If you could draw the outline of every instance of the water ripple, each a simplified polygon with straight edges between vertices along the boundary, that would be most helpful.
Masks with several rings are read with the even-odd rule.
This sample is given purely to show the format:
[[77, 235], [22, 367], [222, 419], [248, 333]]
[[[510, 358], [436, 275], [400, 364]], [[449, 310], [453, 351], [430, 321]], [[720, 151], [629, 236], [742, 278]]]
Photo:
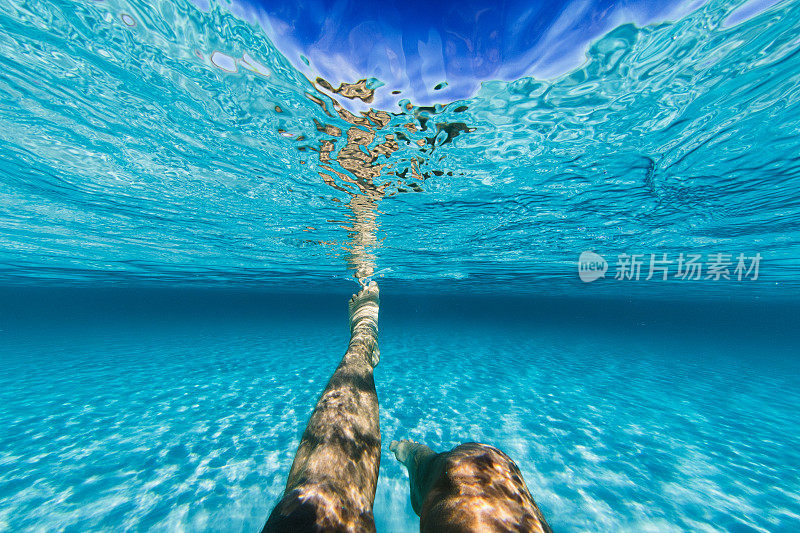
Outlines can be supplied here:
[[[740, 3], [715, 0], [677, 21], [641, 27], [621, 25], [593, 44], [582, 67], [553, 80], [486, 81], [473, 98], [425, 108], [401, 100], [381, 128], [362, 115], [336, 114], [334, 96], [293, 68], [257, 27], [237, 19], [216, 3], [204, 13], [186, 0], [84, 2], [0, 0], [0, 172], [1, 216], [0, 267], [4, 281], [118, 282], [122, 280], [255, 285], [347, 277], [353, 227], [346, 207], [355, 170], [343, 133], [354, 125], [377, 134], [365, 146], [394, 190], [380, 203], [372, 252], [376, 270], [398, 283], [457, 279], [475, 291], [502, 284], [516, 291], [574, 292], [574, 261], [582, 250], [616, 253], [762, 253], [762, 279], [752, 291], [797, 295], [800, 248], [800, 179], [797, 153], [800, 146], [800, 17], [796, 0], [785, 1], [737, 24], [724, 24]], [[707, 283], [698, 291], [723, 294], [729, 288]], [[652, 284], [646, 289], [656, 294], [669, 284]]]

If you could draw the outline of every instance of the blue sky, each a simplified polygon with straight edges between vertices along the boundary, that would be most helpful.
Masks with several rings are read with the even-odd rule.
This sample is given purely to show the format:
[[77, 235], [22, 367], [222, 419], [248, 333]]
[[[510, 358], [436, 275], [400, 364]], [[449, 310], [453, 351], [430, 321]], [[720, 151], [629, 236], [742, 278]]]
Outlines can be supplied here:
[[[451, 101], [473, 95], [482, 80], [498, 79], [511, 80], [527, 75], [550, 79], [579, 65], [589, 44], [616, 26], [628, 22], [642, 24], [675, 19], [701, 5], [704, 0], [447, 0], [443, 1], [397, 0], [315, 0], [299, 2], [295, 0], [233, 0], [259, 19], [275, 44], [296, 66], [311, 78], [320, 75], [335, 84], [373, 76], [386, 84], [373, 106], [390, 108], [405, 97], [419, 104]], [[448, 86], [437, 91], [433, 88], [442, 81]], [[401, 96], [391, 95], [392, 90], [402, 90]], [[299, 59], [301, 55], [309, 60], [308, 66]]]

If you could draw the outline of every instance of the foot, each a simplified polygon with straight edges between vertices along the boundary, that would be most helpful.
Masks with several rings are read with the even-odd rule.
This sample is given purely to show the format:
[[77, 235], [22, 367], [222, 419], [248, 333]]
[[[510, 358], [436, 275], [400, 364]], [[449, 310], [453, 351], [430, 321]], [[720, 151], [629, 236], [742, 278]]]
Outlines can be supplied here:
[[351, 335], [351, 345], [355, 342], [360, 342], [367, 345], [370, 353], [369, 357], [370, 363], [373, 367], [377, 365], [380, 359], [380, 353], [377, 341], [379, 301], [379, 290], [376, 282], [372, 281], [349, 300], [349, 311]]
[[410, 469], [414, 464], [414, 459], [417, 453], [421, 451], [432, 452], [426, 445], [418, 443], [415, 441], [406, 439], [398, 441], [392, 441], [390, 444], [390, 449], [395, 455], [396, 459]]

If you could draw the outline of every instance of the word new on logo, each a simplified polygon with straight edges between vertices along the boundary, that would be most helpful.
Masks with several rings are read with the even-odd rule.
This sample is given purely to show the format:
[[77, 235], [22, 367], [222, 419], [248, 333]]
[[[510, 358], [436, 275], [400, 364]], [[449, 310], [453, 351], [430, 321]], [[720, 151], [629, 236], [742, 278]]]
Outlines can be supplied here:
[[608, 262], [600, 255], [590, 251], [585, 251], [579, 256], [578, 267], [578, 272], [580, 279], [584, 282], [591, 282], [605, 276], [608, 269]]

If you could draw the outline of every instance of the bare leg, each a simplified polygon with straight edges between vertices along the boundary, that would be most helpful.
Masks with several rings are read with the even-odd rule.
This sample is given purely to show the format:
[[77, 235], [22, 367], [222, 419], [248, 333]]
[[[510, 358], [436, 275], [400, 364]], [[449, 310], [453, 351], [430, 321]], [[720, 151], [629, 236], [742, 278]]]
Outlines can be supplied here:
[[469, 443], [461, 445], [448, 452], [437, 454], [427, 447], [412, 441], [392, 441], [390, 448], [398, 459], [408, 469], [410, 477], [412, 506], [420, 518], [420, 533], [522, 532], [553, 533], [531, 495], [516, 464], [506, 455], [496, 448], [478, 443]]
[[377, 328], [379, 297], [377, 284], [373, 282], [350, 299], [350, 316], [351, 338], [347, 352], [329, 381], [310, 418], [292, 465], [283, 498], [276, 506], [263, 529], [263, 533], [321, 531], [375, 532], [372, 510], [378, 476], [381, 445], [378, 412], [378, 401], [373, 378], [373, 366], [378, 363]]

